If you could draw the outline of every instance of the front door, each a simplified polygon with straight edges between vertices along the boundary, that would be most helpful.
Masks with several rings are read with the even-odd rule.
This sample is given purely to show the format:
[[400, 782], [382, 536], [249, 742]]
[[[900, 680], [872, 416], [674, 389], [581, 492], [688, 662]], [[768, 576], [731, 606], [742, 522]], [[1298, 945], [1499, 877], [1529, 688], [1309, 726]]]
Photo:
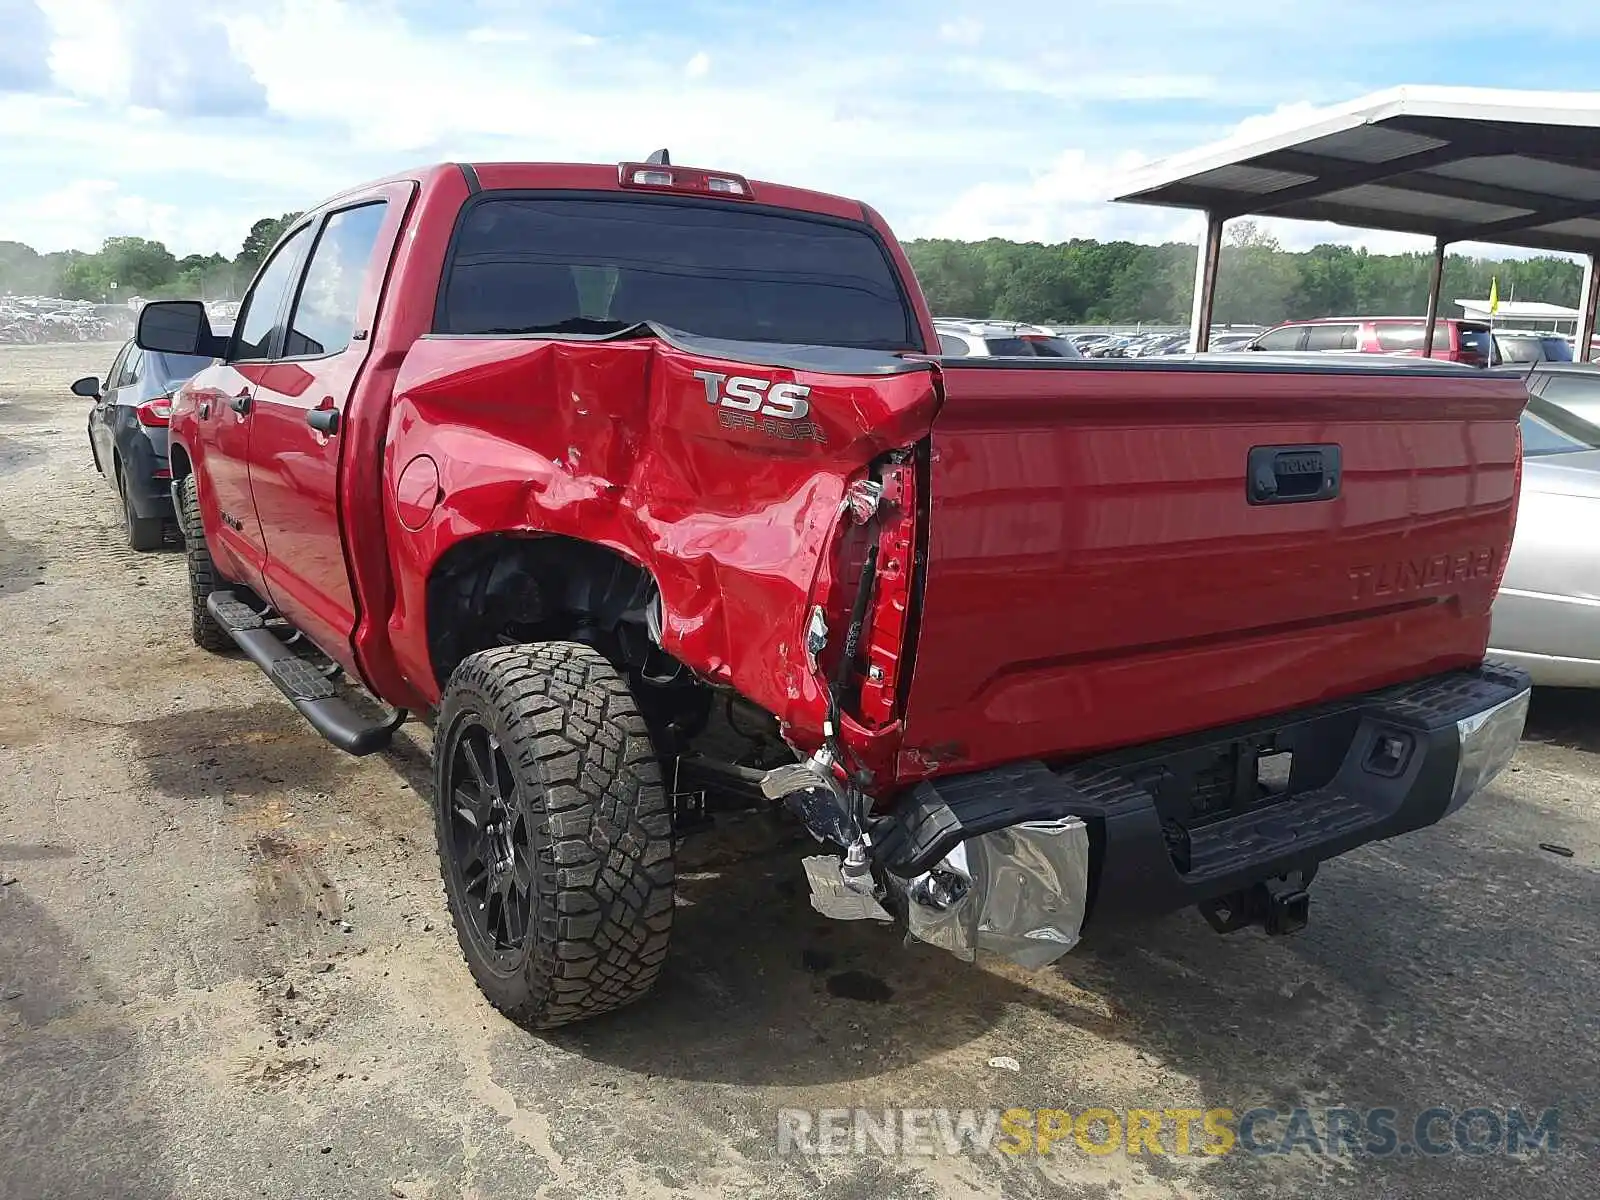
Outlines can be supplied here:
[[249, 457], [252, 448], [255, 394], [261, 377], [272, 366], [271, 357], [303, 254], [312, 237], [309, 223], [282, 241], [259, 273], [241, 306], [226, 360], [204, 370], [192, 386], [198, 413], [199, 456], [202, 460], [199, 495], [209, 542], [225, 574], [262, 592], [267, 548], [251, 487]]
[[356, 615], [340, 524], [339, 463], [343, 413], [366, 359], [386, 268], [411, 185], [399, 183], [326, 215], [320, 223], [285, 330], [280, 356], [257, 375], [253, 397], [250, 487], [267, 549], [266, 588], [273, 605], [330, 656], [354, 671], [350, 639]]
[[101, 385], [101, 393], [91, 411], [88, 426], [96, 461], [105, 477], [114, 481], [115, 451], [113, 432], [117, 389], [126, 363], [132, 354], [140, 353], [137, 348], [130, 342], [120, 351]]

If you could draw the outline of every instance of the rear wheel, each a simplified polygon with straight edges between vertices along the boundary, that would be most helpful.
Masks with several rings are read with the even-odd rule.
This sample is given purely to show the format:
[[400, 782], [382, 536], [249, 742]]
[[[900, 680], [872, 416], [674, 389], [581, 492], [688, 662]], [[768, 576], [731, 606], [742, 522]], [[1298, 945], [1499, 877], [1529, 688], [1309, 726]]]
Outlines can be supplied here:
[[160, 517], [140, 517], [128, 491], [124, 472], [119, 467], [116, 478], [119, 497], [122, 506], [123, 524], [129, 546], [134, 550], [144, 552], [160, 549], [164, 543], [165, 525]]
[[200, 517], [196, 476], [189, 474], [182, 482], [179, 488], [177, 517], [185, 544], [191, 599], [191, 628], [194, 643], [207, 651], [220, 652], [233, 648], [232, 638], [212, 616], [205, 605], [210, 594], [224, 588], [225, 582], [217, 571], [208, 550]]
[[453, 921], [470, 970], [488, 999], [513, 1019], [536, 1028], [550, 1028], [610, 1011], [643, 997], [656, 982], [667, 954], [674, 899], [671, 818], [654, 745], [624, 675], [590, 646], [562, 642], [497, 648], [470, 656], [456, 668], [447, 686], [435, 730], [435, 817], [441, 868]]

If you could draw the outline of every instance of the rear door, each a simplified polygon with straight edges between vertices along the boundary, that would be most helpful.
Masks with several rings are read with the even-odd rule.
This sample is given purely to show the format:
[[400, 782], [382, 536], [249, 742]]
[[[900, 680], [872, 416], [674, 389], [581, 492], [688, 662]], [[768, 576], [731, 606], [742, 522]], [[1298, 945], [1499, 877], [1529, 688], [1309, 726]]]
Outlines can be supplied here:
[[341, 532], [338, 490], [342, 416], [366, 359], [382, 285], [411, 184], [397, 184], [326, 214], [316, 225], [313, 243], [287, 319], [280, 352], [254, 376], [249, 482], [267, 552], [265, 587], [275, 607], [329, 655], [353, 668], [349, 639], [356, 616]]
[[214, 553], [220, 553], [230, 576], [263, 591], [266, 544], [251, 488], [249, 464], [252, 434], [254, 395], [281, 339], [283, 321], [299, 266], [311, 238], [310, 224], [301, 226], [279, 244], [254, 281], [240, 308], [227, 359], [202, 373], [193, 389], [198, 417], [199, 498], [206, 520], [208, 543], [215, 533]]
[[1267, 364], [1207, 362], [1131, 370], [1072, 363], [942, 360], [944, 400], [931, 434], [929, 545], [922, 616], [907, 716], [907, 751], [955, 770], [1033, 757], [1065, 757], [1274, 713], [1479, 661], [1513, 515], [1521, 380], [1427, 366], [1377, 368], [1352, 355], [1324, 366], [1273, 371]]

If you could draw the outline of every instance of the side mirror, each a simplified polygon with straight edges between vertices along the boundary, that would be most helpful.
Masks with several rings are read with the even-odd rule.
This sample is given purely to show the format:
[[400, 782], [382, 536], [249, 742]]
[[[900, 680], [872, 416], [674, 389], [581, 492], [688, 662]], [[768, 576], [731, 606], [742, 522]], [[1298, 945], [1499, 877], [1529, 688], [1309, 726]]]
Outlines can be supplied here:
[[94, 376], [86, 376], [75, 381], [69, 386], [72, 393], [79, 396], [96, 400], [101, 398], [100, 380]]
[[218, 357], [225, 352], [224, 340], [213, 334], [204, 305], [197, 301], [158, 301], [148, 303], [140, 310], [134, 341], [142, 350], [166, 353]]

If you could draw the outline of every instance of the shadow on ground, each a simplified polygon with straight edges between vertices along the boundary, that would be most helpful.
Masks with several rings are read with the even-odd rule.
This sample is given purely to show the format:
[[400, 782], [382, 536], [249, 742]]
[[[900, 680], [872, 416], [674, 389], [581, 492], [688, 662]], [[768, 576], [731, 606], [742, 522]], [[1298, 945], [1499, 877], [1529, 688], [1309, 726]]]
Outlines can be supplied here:
[[47, 561], [37, 543], [17, 538], [9, 533], [4, 522], [0, 520], [0, 600], [23, 592], [40, 581]]
[[175, 798], [199, 800], [232, 796], [254, 797], [291, 788], [327, 789], [334, 785], [344, 761], [316, 742], [314, 733], [286, 701], [270, 698], [249, 706], [214, 708], [132, 721], [120, 726], [135, 740], [135, 758], [153, 787]]
[[1600, 690], [1568, 688], [1535, 688], [1531, 701], [1525, 737], [1529, 741], [1549, 743], [1600, 754]]
[[[5, 1148], [0, 1169], [0, 1200], [82, 1200], [173, 1194], [160, 1162], [160, 1131], [148, 1091], [136, 1031], [120, 1018], [108, 984], [93, 971], [77, 943], [18, 883], [0, 889], [0, 1081], [0, 1121]], [[2, 847], [0, 861], [5, 860], [24, 847]]]

